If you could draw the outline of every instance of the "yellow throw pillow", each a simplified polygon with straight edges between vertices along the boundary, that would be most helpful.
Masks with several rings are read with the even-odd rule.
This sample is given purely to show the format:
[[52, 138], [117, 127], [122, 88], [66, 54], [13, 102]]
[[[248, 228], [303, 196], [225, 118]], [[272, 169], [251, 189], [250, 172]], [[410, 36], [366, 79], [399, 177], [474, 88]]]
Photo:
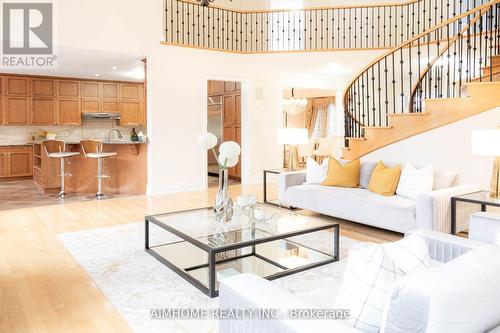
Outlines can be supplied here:
[[372, 173], [368, 188], [372, 192], [380, 194], [386, 196], [391, 196], [395, 194], [399, 181], [401, 173], [401, 165], [391, 168], [386, 167], [382, 161], [379, 161]]
[[329, 162], [328, 172], [326, 180], [321, 184], [327, 186], [350, 187], [358, 187], [360, 178], [360, 160], [358, 159], [349, 162], [343, 165], [335, 159], [330, 157]]

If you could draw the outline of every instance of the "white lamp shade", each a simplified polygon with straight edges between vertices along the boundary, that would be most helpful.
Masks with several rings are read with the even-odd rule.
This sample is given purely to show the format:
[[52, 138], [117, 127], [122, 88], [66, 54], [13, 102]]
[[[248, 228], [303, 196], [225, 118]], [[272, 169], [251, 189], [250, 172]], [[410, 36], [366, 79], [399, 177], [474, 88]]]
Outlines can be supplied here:
[[500, 156], [500, 129], [493, 129], [491, 130], [480, 130], [472, 131], [472, 150], [473, 154], [479, 155], [492, 156]]
[[304, 144], [308, 143], [308, 130], [304, 128], [281, 128], [283, 129], [278, 129], [277, 134], [277, 138], [278, 144], [283, 145], [293, 145]]

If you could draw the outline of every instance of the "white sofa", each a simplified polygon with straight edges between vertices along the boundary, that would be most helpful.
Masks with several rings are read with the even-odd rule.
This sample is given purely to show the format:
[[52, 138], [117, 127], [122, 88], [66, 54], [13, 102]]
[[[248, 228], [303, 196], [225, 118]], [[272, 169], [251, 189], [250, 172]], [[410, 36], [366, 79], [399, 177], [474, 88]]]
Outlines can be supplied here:
[[[435, 267], [398, 279], [393, 289], [383, 322], [381, 332], [437, 332], [498, 332], [500, 323], [500, 263], [497, 259], [500, 254], [500, 247], [472, 240], [430, 231], [415, 231], [427, 241], [430, 256], [436, 262]], [[223, 280], [220, 287], [220, 309], [279, 309], [283, 311], [289, 309], [332, 309], [339, 286], [333, 285], [297, 295], [290, 292], [265, 279], [249, 274], [241, 274]], [[280, 333], [303, 332], [360, 332], [340, 320], [266, 320], [247, 318], [248, 319], [219, 320], [220, 333], [240, 333], [261, 332]]]
[[[438, 172], [434, 172], [434, 191], [419, 195], [416, 200], [396, 195], [387, 197], [369, 191], [365, 188], [349, 188], [306, 184], [306, 171], [301, 171], [280, 173], [279, 182], [279, 202], [283, 205], [307, 210], [355, 222], [403, 233], [416, 229], [426, 229], [449, 233], [451, 229], [451, 197], [478, 191], [480, 187], [472, 185], [456, 185], [457, 174]], [[457, 221], [457, 231], [467, 229], [467, 221]], [[371, 162], [362, 162], [361, 167], [362, 178], [364, 165]]]

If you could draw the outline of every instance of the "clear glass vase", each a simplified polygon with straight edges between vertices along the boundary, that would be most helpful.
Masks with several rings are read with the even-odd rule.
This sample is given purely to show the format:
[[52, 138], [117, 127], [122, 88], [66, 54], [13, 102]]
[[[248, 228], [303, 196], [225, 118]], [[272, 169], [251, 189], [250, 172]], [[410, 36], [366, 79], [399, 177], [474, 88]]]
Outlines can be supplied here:
[[230, 221], [233, 215], [233, 202], [230, 196], [228, 189], [228, 169], [219, 169], [219, 186], [218, 191], [215, 198], [214, 205], [214, 210], [215, 216], [217, 221], [221, 223], [225, 223]]

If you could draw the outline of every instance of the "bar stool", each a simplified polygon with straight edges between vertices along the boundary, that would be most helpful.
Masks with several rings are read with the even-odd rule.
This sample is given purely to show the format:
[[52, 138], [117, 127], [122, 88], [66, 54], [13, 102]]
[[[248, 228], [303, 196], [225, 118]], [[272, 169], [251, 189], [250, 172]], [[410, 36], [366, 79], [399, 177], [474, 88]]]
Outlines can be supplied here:
[[73, 175], [65, 172], [65, 163], [71, 164], [67, 159], [74, 156], [80, 155], [79, 152], [66, 152], [65, 142], [60, 140], [45, 140], [41, 143], [48, 158], [56, 158], [60, 159], [60, 171], [61, 183], [60, 191], [56, 198], [63, 199], [66, 197], [65, 186], [65, 177], [69, 177]]
[[90, 158], [97, 159], [97, 164], [98, 168], [97, 172], [98, 184], [98, 189], [95, 198], [98, 200], [104, 199], [105, 197], [102, 191], [102, 178], [110, 178], [110, 175], [102, 175], [103, 169], [103, 160], [110, 157], [116, 156], [118, 154], [115, 152], [102, 152], [103, 145], [101, 140], [83, 140], [80, 142], [85, 158]]

